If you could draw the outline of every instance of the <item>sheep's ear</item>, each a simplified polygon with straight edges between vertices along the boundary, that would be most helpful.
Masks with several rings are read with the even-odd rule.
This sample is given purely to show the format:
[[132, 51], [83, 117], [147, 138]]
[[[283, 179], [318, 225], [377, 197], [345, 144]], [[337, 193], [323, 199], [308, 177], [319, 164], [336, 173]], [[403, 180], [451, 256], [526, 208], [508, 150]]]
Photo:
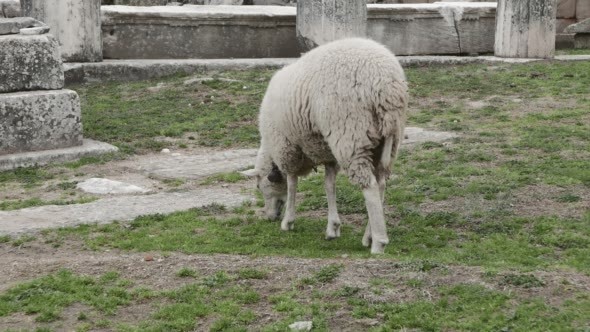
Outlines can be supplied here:
[[242, 171], [239, 173], [247, 177], [254, 177], [258, 175], [260, 175], [259, 174], [258, 170], [254, 169], [255, 168], [243, 171]]
[[283, 181], [283, 176], [282, 174], [276, 165], [277, 164], [272, 163], [272, 169], [269, 175], [268, 176], [268, 180], [273, 183], [278, 183]]

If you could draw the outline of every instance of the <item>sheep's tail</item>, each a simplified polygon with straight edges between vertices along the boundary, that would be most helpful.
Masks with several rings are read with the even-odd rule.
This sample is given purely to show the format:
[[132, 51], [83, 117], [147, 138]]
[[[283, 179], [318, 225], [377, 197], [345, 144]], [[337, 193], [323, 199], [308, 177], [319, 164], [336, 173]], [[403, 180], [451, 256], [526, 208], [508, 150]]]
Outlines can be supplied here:
[[385, 139], [381, 156], [381, 158], [380, 162], [381, 166], [384, 170], [388, 170], [390, 167], [392, 160], [393, 148], [394, 142], [394, 138], [393, 136], [389, 136], [385, 138]]
[[386, 173], [391, 167], [391, 163], [395, 158], [403, 140], [404, 130], [407, 115], [406, 113], [408, 101], [407, 85], [405, 81], [394, 81], [384, 86], [384, 91], [379, 102], [380, 107], [377, 108], [378, 116], [381, 120], [379, 124], [380, 135], [382, 140], [383, 147], [379, 165]]

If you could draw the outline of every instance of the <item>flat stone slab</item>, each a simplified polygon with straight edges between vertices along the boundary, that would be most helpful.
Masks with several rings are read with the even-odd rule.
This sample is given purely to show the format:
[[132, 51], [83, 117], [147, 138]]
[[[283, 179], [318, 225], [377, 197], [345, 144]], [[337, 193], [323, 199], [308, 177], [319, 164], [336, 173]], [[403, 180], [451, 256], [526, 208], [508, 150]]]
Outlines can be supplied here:
[[30, 91], [0, 94], [0, 155], [26, 152], [48, 150], [82, 145], [82, 128], [80, 102], [77, 93], [71, 90], [47, 90], [43, 91]]
[[32, 35], [12, 34], [14, 35], [0, 35], [0, 79], [0, 93], [4, 93], [18, 91], [41, 90], [55, 90], [64, 88], [64, 74], [58, 41], [51, 34]]
[[207, 190], [131, 196], [116, 196], [84, 204], [64, 205], [53, 205], [29, 208], [12, 211], [0, 211], [0, 235], [15, 235], [36, 232], [46, 228], [66, 227], [82, 224], [104, 224], [116, 221], [132, 220], [138, 216], [161, 213], [166, 214], [178, 211], [201, 207], [215, 203], [222, 204], [228, 207], [240, 206], [243, 202], [252, 200], [252, 197], [233, 192], [229, 189], [221, 188], [212, 188]]
[[95, 156], [107, 153], [118, 151], [118, 148], [112, 145], [105, 143], [88, 139], [84, 139], [82, 145], [74, 147], [32, 152], [4, 155], [0, 155], [0, 171], [14, 169], [20, 167], [28, 167], [45, 165], [51, 163], [64, 162], [76, 160], [83, 157]]
[[449, 140], [458, 137], [458, 135], [454, 133], [450, 132], [431, 131], [416, 127], [406, 127], [404, 133], [406, 137], [402, 144], [403, 145], [411, 145], [423, 143], [428, 142], [441, 142]]
[[165, 178], [172, 178], [195, 179], [202, 178], [210, 175], [244, 169], [254, 165], [258, 149], [244, 149], [242, 150], [235, 150], [215, 152], [204, 155], [162, 154], [144, 161], [140, 165], [141, 170], [150, 175]]
[[[148, 60], [143, 59], [125, 60], [105, 60], [100, 63], [64, 63], [65, 76], [67, 84], [78, 83], [86, 83], [112, 81], [132, 81], [150, 79], [168, 76], [176, 74], [188, 74], [201, 73], [208, 70], [234, 70], [257, 69], [273, 69], [280, 68], [295, 62], [298, 58], [260, 58], [256, 59], [188, 59], [180, 60], [170, 59]], [[403, 67], [437, 65], [454, 65], [474, 63], [523, 63], [543, 60], [537, 59], [527, 59], [505, 58], [490, 56], [398, 56], [400, 63]], [[590, 55], [564, 55], [555, 57], [555, 60], [564, 61], [585, 61], [590, 60]]]
[[94, 194], [99, 194], [103, 195], [112, 194], [130, 194], [147, 193], [147, 190], [138, 186], [118, 181], [102, 178], [91, 178], [77, 184], [77, 188], [87, 193]]
[[47, 27], [46, 25], [32, 18], [28, 17], [4, 18], [0, 18], [0, 35], [13, 34], [19, 34], [21, 29], [35, 27]]

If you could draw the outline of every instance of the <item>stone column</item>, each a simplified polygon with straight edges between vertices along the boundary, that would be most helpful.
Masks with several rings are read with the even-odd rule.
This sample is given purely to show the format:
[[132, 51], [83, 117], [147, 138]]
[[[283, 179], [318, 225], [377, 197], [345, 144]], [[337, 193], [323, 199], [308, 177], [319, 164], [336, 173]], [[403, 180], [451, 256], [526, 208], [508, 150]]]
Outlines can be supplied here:
[[71, 62], [95, 62], [102, 61], [102, 52], [100, 0], [21, 0], [22, 11], [24, 16], [30, 16], [46, 23], [51, 29], [51, 33], [59, 40], [63, 60]]
[[366, 0], [297, 0], [297, 37], [304, 50], [308, 50], [322, 44], [335, 40], [348, 37], [364, 37], [366, 33], [367, 7]]
[[555, 49], [556, 17], [557, 4], [555, 0], [499, 0], [497, 9], [496, 22], [495, 47], [495, 55], [501, 57], [530, 58], [553, 58]]

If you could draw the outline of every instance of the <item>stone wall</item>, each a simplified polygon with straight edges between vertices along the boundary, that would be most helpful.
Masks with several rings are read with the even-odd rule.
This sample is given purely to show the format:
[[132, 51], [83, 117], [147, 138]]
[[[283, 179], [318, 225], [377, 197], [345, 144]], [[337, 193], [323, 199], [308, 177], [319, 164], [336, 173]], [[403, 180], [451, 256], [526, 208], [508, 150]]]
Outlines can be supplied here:
[[[187, 6], [180, 7], [160, 7], [156, 10], [151, 7], [103, 6], [103, 48], [105, 58], [125, 59], [200, 58], [248, 58], [271, 57], [298, 57], [301, 52], [295, 34], [296, 12], [295, 7], [243, 7], [225, 6], [221, 7]], [[456, 4], [378, 5], [368, 5], [367, 24], [367, 36], [382, 43], [399, 55], [462, 54], [493, 53], [495, 21], [495, 3]]]

